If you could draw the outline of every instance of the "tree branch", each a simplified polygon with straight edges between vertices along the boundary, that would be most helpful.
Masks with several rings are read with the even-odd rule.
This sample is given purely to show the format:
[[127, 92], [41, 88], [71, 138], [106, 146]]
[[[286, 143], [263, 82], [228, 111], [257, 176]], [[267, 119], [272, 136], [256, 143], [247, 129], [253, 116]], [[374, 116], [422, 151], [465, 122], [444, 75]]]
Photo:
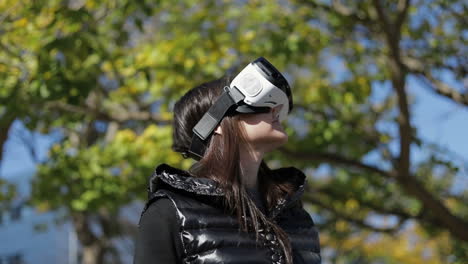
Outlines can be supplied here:
[[331, 206], [326, 204], [319, 199], [310, 194], [306, 193], [304, 195], [304, 199], [329, 211], [339, 218], [346, 220], [346, 221], [354, 224], [362, 228], [368, 229], [376, 232], [393, 233], [399, 231], [400, 228], [403, 221], [400, 220], [396, 226], [395, 227], [387, 228], [381, 228], [370, 225], [361, 219], [356, 218], [356, 217], [345, 214]]
[[436, 93], [464, 106], [468, 106], [468, 93], [460, 93], [460, 92], [441, 81], [436, 79], [430, 75], [425, 73], [421, 73], [419, 79], [421, 80], [429, 87]]
[[425, 208], [430, 211], [431, 215], [437, 220], [431, 222], [436, 226], [444, 225], [450, 231], [453, 236], [468, 242], [468, 223], [451, 213], [445, 205], [430, 193], [415, 177], [410, 174], [410, 169], [411, 141], [412, 143], [410, 117], [407, 95], [405, 90], [406, 68], [404, 64], [400, 61], [400, 55], [397, 53], [390, 57], [390, 62], [392, 77], [392, 83], [398, 97], [398, 107], [400, 111], [400, 115], [398, 121], [399, 125], [400, 143], [400, 153], [398, 163], [397, 172], [395, 172], [395, 177], [397, 181], [406, 192], [420, 200]]
[[403, 60], [403, 62], [406, 68], [412, 73], [418, 75], [420, 80], [428, 87], [436, 93], [450, 99], [455, 102], [468, 107], [468, 93], [461, 93], [456, 90], [443, 82], [433, 77], [429, 72], [425, 70], [424, 64], [420, 61], [410, 57], [408, 57]]
[[8, 113], [8, 112], [4, 114], [0, 120], [0, 163], [3, 159], [3, 154], [4, 150], [3, 148], [6, 141], [8, 137], [8, 133], [16, 117], [14, 113]]
[[[401, 36], [400, 25], [397, 28], [397, 24], [392, 23], [381, 5], [380, 0], [373, 0], [374, 6], [377, 12], [378, 16], [380, 20], [379, 21], [382, 26], [383, 32], [386, 39], [392, 55], [396, 62], [399, 67], [401, 64], [400, 53], [400, 49], [399, 44]], [[401, 15], [406, 15], [406, 11], [404, 8], [400, 14]], [[403, 23], [405, 17], [396, 18], [401, 20], [400, 24]]]
[[[376, 201], [372, 200], [368, 201], [359, 199], [359, 197], [352, 197], [357, 200], [359, 204], [369, 209], [374, 211], [379, 214], [396, 216], [402, 219], [414, 219], [425, 220], [421, 218], [420, 219], [420, 215], [412, 215], [406, 211], [402, 210], [400, 206], [396, 205], [389, 208], [383, 208], [379, 203], [381, 204], [380, 200]], [[345, 199], [350, 196], [348, 195], [343, 196], [343, 193], [338, 191], [333, 188], [327, 188], [331, 185], [328, 185], [323, 188], [314, 188], [314, 193], [336, 197], [342, 197]], [[388, 197], [382, 197], [382, 199], [388, 199]], [[387, 207], [387, 204], [383, 205]]]
[[438, 226], [442, 223], [450, 232], [453, 236], [459, 239], [464, 241], [468, 241], [468, 222], [454, 215], [445, 207], [443, 203], [434, 197], [416, 178], [409, 175], [401, 175], [396, 178], [399, 183], [406, 192], [412, 195], [420, 200], [427, 211], [425, 213], [429, 212], [431, 218], [437, 219], [436, 220], [441, 223], [435, 223], [432, 221], [434, 225]]
[[[378, 168], [359, 161], [343, 157], [337, 154], [327, 153], [296, 152], [281, 148], [280, 150], [287, 155], [296, 159], [303, 161], [324, 161], [336, 164], [339, 164], [361, 169], [378, 174], [387, 178], [392, 178], [396, 180], [406, 193], [413, 196], [421, 201], [423, 205], [431, 214], [430, 218], [424, 218], [424, 220], [436, 226], [440, 226], [441, 222], [450, 231], [452, 235], [464, 241], [468, 241], [468, 229], [464, 228], [468, 226], [468, 222], [454, 215], [446, 208], [442, 202], [437, 199], [413, 176], [409, 174], [401, 175], [401, 170], [389, 172], [382, 170]], [[422, 219], [422, 214], [417, 216], [417, 218]]]
[[295, 159], [305, 161], [325, 161], [330, 163], [337, 164], [345, 165], [356, 168], [362, 169], [379, 174], [385, 177], [392, 177], [389, 173], [376, 167], [366, 164], [356, 160], [346, 158], [336, 154], [330, 153], [308, 152], [300, 152], [288, 150], [287, 148], [281, 147], [280, 151], [286, 155]]
[[133, 112], [127, 111], [124, 109], [119, 109], [119, 111], [112, 111], [111, 113], [107, 113], [102, 111], [98, 111], [94, 109], [81, 107], [60, 102], [51, 102], [46, 104], [46, 107], [52, 109], [59, 110], [71, 113], [75, 113], [89, 115], [94, 115], [98, 119], [106, 121], [114, 121], [120, 123], [128, 121], [146, 121], [155, 122], [162, 125], [166, 125], [170, 123], [171, 120], [169, 118], [165, 118], [157, 114], [154, 114], [147, 111], [137, 112], [138, 111]]
[[17, 82], [9, 95], [5, 98], [4, 107], [6, 108], [4, 113], [0, 117], [0, 163], [3, 158], [3, 148], [4, 144], [8, 138], [9, 131], [14, 121], [20, 113], [16, 111], [14, 105], [15, 99], [20, 90], [19, 86], [19, 82]]
[[98, 237], [93, 233], [89, 225], [89, 217], [87, 214], [83, 213], [72, 213], [72, 218], [75, 229], [76, 229], [78, 238], [80, 242], [81, 243], [85, 246], [87, 246], [91, 245], [96, 241], [98, 241]]
[[399, 12], [397, 18], [395, 22], [395, 28], [399, 31], [401, 30], [401, 26], [402, 26], [407, 16], [408, 11], [410, 4], [410, 0], [401, 0], [398, 2], [398, 6], [397, 8]]
[[384, 31], [387, 35], [392, 36], [393, 34], [391, 22], [389, 20], [383, 9], [379, 0], [373, 0], [374, 6], [380, 19], [383, 26]]
[[[411, 134], [410, 114], [409, 111], [407, 95], [405, 90], [406, 78], [406, 69], [400, 58], [400, 49], [399, 44], [401, 33], [400, 27], [396, 27], [389, 19], [385, 13], [381, 5], [380, 0], [372, 0], [376, 9], [387, 40], [387, 44], [390, 48], [389, 61], [392, 85], [396, 92], [398, 100], [398, 106], [400, 113], [398, 118], [400, 141], [400, 152], [398, 160], [398, 172], [397, 176], [409, 175], [411, 143], [412, 139]], [[405, 10], [409, 4], [409, 2], [404, 6], [398, 16], [405, 15], [407, 11]], [[404, 17], [397, 17], [403, 22]]]
[[351, 8], [349, 8], [342, 4], [338, 1], [332, 1], [332, 5], [328, 5], [317, 3], [317, 1], [298, 0], [297, 2], [301, 4], [305, 4], [310, 6], [313, 8], [321, 9], [325, 11], [342, 17], [346, 17], [359, 22], [363, 24], [370, 25], [374, 24], [373, 23], [373, 22], [369, 17], [363, 16], [354, 12]]

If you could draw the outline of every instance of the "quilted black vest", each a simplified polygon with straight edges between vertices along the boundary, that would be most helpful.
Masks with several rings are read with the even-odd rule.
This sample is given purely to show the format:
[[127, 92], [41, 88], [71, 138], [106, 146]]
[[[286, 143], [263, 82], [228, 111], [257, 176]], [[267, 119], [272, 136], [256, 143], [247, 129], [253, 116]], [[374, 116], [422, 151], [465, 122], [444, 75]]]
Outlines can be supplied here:
[[[285, 263], [283, 255], [276, 237], [272, 231], [261, 229], [258, 243], [254, 234], [239, 231], [239, 225], [235, 216], [225, 213], [222, 206], [223, 192], [212, 180], [205, 178], [193, 178], [186, 172], [163, 164], [157, 167], [150, 181], [149, 198], [143, 213], [153, 201], [163, 197], [169, 198], [175, 206], [180, 226], [180, 238], [182, 242], [184, 255], [183, 263], [217, 264], [222, 263], [231, 264], [256, 264]], [[283, 168], [279, 174], [294, 181], [303, 183], [298, 184], [295, 194], [281, 199], [273, 209], [268, 213], [268, 217], [278, 224], [288, 235], [292, 245], [294, 264], [317, 264], [321, 262], [318, 233], [310, 216], [302, 207], [299, 199], [303, 192], [305, 177], [303, 173], [294, 168]]]

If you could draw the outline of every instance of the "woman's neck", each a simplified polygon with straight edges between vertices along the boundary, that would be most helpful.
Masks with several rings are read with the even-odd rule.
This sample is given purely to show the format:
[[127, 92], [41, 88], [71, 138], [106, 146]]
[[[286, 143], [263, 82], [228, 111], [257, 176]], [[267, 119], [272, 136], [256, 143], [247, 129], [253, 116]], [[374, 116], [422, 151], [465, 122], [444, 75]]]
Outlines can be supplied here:
[[241, 146], [240, 151], [240, 160], [241, 170], [242, 174], [241, 175], [243, 184], [246, 188], [253, 189], [257, 190], [258, 186], [258, 173], [262, 159], [263, 159], [264, 153], [260, 151], [257, 151], [247, 146]]

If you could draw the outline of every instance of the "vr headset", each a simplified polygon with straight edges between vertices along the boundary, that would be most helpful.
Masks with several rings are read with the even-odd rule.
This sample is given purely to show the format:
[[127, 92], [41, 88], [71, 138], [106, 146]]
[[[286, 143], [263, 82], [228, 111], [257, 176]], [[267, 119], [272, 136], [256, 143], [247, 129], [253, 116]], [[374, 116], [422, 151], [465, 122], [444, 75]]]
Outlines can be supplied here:
[[246, 66], [232, 81], [229, 86], [224, 87], [224, 92], [209, 109], [195, 126], [193, 129], [194, 132], [190, 148], [188, 152], [183, 153], [184, 157], [191, 157], [199, 161], [203, 156], [210, 137], [223, 118], [229, 114], [252, 113], [262, 113], [269, 112], [271, 108], [279, 105], [283, 105], [279, 114], [279, 120], [283, 122], [293, 107], [292, 95], [289, 84], [282, 74], [270, 63], [265, 58], [260, 57]]

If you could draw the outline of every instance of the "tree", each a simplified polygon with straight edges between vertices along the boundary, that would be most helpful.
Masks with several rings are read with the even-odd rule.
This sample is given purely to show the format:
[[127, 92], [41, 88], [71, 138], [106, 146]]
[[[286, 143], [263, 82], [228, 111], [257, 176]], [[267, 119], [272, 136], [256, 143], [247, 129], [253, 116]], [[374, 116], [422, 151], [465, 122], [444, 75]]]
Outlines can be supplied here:
[[[308, 172], [324, 164], [330, 164], [329, 177], [309, 179], [310, 188], [305, 198], [326, 240], [324, 247], [337, 245], [334, 241], [346, 240], [356, 234], [364, 236], [369, 232], [388, 234], [397, 233], [407, 221], [417, 221], [430, 236], [449, 236], [459, 259], [463, 258], [467, 240], [467, 193], [452, 194], [450, 188], [457, 169], [439, 150], [418, 138], [417, 129], [411, 125], [411, 104], [407, 90], [408, 78], [420, 78], [432, 91], [466, 106], [466, 92], [460, 88], [451, 88], [442, 83], [446, 77], [440, 71], [449, 72], [459, 84], [466, 74], [466, 59], [462, 50], [467, 41], [461, 35], [464, 17], [457, 11], [462, 2], [450, 1], [391, 2], [387, 1], [301, 1], [273, 2], [189, 1], [139, 1], [25, 1], [16, 3], [7, 1], [2, 6], [0, 66], [1, 99], [0, 146], [2, 146], [13, 120], [21, 120], [32, 130], [47, 132], [58, 129], [64, 136], [50, 151], [50, 159], [40, 166], [33, 185], [32, 201], [42, 210], [65, 208], [76, 229], [83, 248], [84, 263], [102, 263], [119, 260], [114, 239], [133, 231], [135, 226], [118, 218], [122, 207], [136, 200], [144, 200], [147, 179], [156, 164], [163, 162], [187, 168], [191, 162], [170, 151], [170, 125], [173, 101], [191, 87], [227, 73], [235, 73], [253, 58], [265, 56], [286, 73], [294, 86], [295, 108], [289, 123], [290, 144], [270, 157], [273, 165], [294, 165]], [[337, 261], [376, 261], [372, 256], [356, 256], [336, 248]], [[388, 84], [393, 90], [381, 102], [369, 100], [371, 91]], [[412, 148], [430, 149], [431, 153], [427, 160], [417, 163], [411, 161]], [[397, 220], [395, 225], [380, 227], [371, 221], [373, 215], [390, 216]], [[424, 10], [436, 13], [431, 19], [421, 16]], [[381, 124], [396, 129], [397, 133], [379, 128]], [[388, 264], [399, 259], [388, 253]], [[338, 223], [346, 223], [346, 228], [336, 229]], [[399, 145], [398, 151], [392, 151], [391, 144]], [[91, 225], [100, 227], [98, 232], [92, 230]], [[440, 257], [446, 261], [450, 252]]]
[[[460, 2], [452, 1], [402, 1], [394, 2], [373, 0], [356, 2], [348, 1], [332, 1], [330, 5], [314, 1], [295, 1], [299, 4], [324, 11], [320, 13], [306, 12], [302, 19], [318, 24], [333, 34], [331, 49], [334, 55], [342, 58], [349, 75], [348, 81], [359, 87], [359, 78], [365, 77], [367, 82], [388, 82], [394, 91], [383, 104], [394, 101], [399, 114], [388, 117], [388, 114], [378, 114], [370, 123], [372, 127], [361, 126], [365, 132], [343, 137], [342, 127], [336, 137], [346, 139], [356, 138], [370, 145], [380, 165], [373, 165], [363, 162], [363, 156], [348, 151], [339, 146], [333, 146], [337, 139], [332, 137], [326, 147], [330, 152], [311, 151], [310, 148], [303, 151], [285, 150], [288, 154], [306, 161], [319, 160], [356, 169], [366, 178], [367, 186], [389, 186], [378, 190], [387, 190], [376, 196], [365, 198], [365, 190], [344, 194], [343, 204], [352, 197], [362, 206], [358, 211], [363, 212], [365, 208], [375, 210], [372, 200], [379, 199], [390, 204], [381, 207], [380, 213], [398, 216], [400, 220], [415, 218], [424, 225], [446, 229], [458, 240], [454, 245], [466, 248], [467, 237], [466, 228], [466, 192], [458, 196], [451, 195], [449, 191], [456, 169], [442, 157], [441, 152], [434, 149], [428, 159], [418, 164], [411, 162], [411, 148], [431, 149], [429, 145], [418, 138], [417, 129], [411, 125], [411, 115], [408, 90], [409, 78], [421, 79], [426, 87], [462, 105], [466, 105], [466, 87], [451, 87], [443, 81], [450, 79], [457, 84], [463, 83], [462, 79], [466, 77], [466, 56], [462, 53], [466, 46], [466, 38], [460, 36], [464, 22], [460, 11], [466, 10], [466, 6]], [[380, 132], [376, 123], [391, 121], [398, 129], [398, 133], [389, 140], [385, 140], [390, 134]], [[337, 118], [338, 122], [346, 121], [344, 112], [332, 106], [332, 112]], [[341, 210], [316, 197], [311, 200], [323, 205], [328, 204], [331, 211]], [[353, 175], [354, 180], [344, 180], [342, 186], [347, 186], [354, 181], [358, 181], [359, 176]], [[389, 144], [398, 141], [398, 151], [391, 152]], [[362, 225], [365, 218], [356, 218], [352, 217], [348, 219]], [[333, 193], [337, 198], [342, 189], [332, 188]], [[323, 189], [329, 197], [332, 183]], [[437, 173], [437, 166], [444, 167], [445, 172]], [[374, 179], [370, 182], [371, 177], [382, 177], [382, 181]], [[392, 184], [397, 184], [397, 190], [393, 190]], [[454, 27], [449, 31], [448, 24]], [[347, 124], [356, 124], [356, 120]], [[327, 116], [327, 121], [334, 116]], [[353, 130], [357, 126], [350, 126]], [[396, 206], [391, 205], [394, 201]]]

